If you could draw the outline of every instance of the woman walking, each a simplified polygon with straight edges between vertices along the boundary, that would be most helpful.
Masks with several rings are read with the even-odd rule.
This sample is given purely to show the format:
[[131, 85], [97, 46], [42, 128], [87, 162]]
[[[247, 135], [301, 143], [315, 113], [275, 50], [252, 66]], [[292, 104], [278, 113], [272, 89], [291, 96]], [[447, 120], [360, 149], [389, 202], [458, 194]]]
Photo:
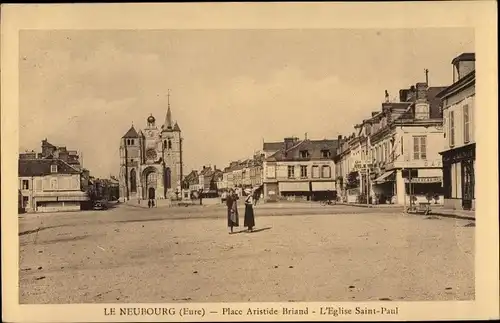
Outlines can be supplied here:
[[226, 201], [228, 215], [228, 226], [230, 229], [230, 234], [234, 233], [233, 232], [233, 227], [238, 227], [239, 225], [239, 219], [237, 205], [237, 197], [233, 190], [232, 190], [228, 193]]
[[247, 195], [245, 201], [245, 209], [244, 222], [244, 226], [248, 228], [248, 232], [252, 232], [255, 225], [254, 213], [253, 208], [253, 203], [252, 199], [253, 199], [251, 190], [247, 190], [245, 191]]

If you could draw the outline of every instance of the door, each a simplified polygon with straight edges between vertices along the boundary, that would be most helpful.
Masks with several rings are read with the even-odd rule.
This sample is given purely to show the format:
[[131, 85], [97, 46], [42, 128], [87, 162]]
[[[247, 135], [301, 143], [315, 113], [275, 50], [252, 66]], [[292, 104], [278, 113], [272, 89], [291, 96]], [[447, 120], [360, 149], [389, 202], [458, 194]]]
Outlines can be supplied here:
[[151, 199], [155, 199], [155, 189], [152, 187], [150, 187], [148, 193], [148, 198]]
[[462, 170], [462, 208], [465, 210], [471, 210], [472, 206], [472, 201], [474, 197], [474, 180], [473, 165], [472, 160], [465, 160], [461, 162], [462, 166], [461, 168]]

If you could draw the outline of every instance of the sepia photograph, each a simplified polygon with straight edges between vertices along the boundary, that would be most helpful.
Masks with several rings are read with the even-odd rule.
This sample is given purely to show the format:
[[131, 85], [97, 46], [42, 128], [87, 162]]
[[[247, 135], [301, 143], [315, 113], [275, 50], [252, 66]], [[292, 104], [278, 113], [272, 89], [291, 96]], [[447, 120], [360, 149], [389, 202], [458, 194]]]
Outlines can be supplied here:
[[[7, 214], [17, 228], [17, 277], [16, 302], [20, 305], [104, 305], [99, 311], [103, 319], [182, 319], [187, 320], [300, 319], [401, 319], [401, 302], [476, 302], [478, 296], [476, 208], [479, 223], [487, 204], [493, 208], [497, 202], [482, 198], [477, 163], [476, 146], [492, 145], [479, 134], [483, 119], [481, 89], [476, 103], [476, 66], [482, 66], [477, 31], [471, 26], [422, 27], [240, 28], [21, 28], [17, 35], [17, 136], [14, 149], [17, 178], [7, 186], [2, 180], [2, 191], [17, 189], [17, 215]], [[2, 165], [6, 137], [2, 132]]]

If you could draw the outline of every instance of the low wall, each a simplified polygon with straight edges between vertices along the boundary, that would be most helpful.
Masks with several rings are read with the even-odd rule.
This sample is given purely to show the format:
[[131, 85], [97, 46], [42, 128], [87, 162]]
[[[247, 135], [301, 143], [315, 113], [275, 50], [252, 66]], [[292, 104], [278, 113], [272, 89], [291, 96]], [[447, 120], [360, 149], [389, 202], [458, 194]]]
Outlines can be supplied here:
[[[444, 207], [445, 209], [456, 210], [462, 210], [462, 199], [445, 199], [444, 202]], [[475, 200], [472, 200], [472, 210], [475, 210]]]

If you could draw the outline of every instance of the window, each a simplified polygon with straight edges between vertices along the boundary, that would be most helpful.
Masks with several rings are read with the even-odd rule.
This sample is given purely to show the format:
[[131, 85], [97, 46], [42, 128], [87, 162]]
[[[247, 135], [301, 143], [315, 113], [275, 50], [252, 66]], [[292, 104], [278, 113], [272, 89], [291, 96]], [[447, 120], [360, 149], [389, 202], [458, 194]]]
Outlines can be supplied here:
[[455, 140], [455, 128], [454, 111], [450, 111], [449, 116], [449, 143], [450, 147], [453, 147], [455, 143], [454, 138]]
[[312, 166], [312, 177], [315, 178], [319, 178], [320, 176], [319, 166], [315, 165], [316, 166]]
[[301, 167], [300, 165], [301, 173], [301, 178], [306, 178], [308, 177], [307, 170], [307, 166], [302, 165]]
[[288, 166], [288, 178], [294, 178], [295, 176], [294, 171], [295, 167], [293, 166]]
[[322, 167], [322, 178], [330, 178], [331, 176], [331, 171], [330, 166], [325, 165], [323, 166]]
[[329, 158], [330, 156], [330, 151], [328, 150], [322, 150], [321, 152], [322, 158]]
[[51, 173], [57, 173], [58, 169], [57, 171], [57, 165], [51, 165]]
[[131, 145], [134, 145], [135, 144], [135, 140], [133, 139], [129, 140], [131, 141]]
[[307, 150], [302, 150], [304, 151], [300, 151], [300, 157], [303, 158], [308, 158], [309, 156], [309, 154]]
[[57, 190], [57, 178], [52, 178], [50, 181], [50, 189], [55, 190]]
[[464, 105], [463, 108], [463, 113], [464, 131], [464, 143], [469, 143], [470, 139], [470, 124], [469, 107], [468, 105]]
[[27, 180], [22, 180], [22, 189], [24, 190], [28, 190], [29, 188], [29, 181]]
[[425, 160], [426, 158], [426, 136], [414, 136], [413, 139], [414, 148], [413, 151], [413, 159], [416, 160]]
[[172, 149], [172, 143], [170, 139], [168, 141], [168, 149]]

